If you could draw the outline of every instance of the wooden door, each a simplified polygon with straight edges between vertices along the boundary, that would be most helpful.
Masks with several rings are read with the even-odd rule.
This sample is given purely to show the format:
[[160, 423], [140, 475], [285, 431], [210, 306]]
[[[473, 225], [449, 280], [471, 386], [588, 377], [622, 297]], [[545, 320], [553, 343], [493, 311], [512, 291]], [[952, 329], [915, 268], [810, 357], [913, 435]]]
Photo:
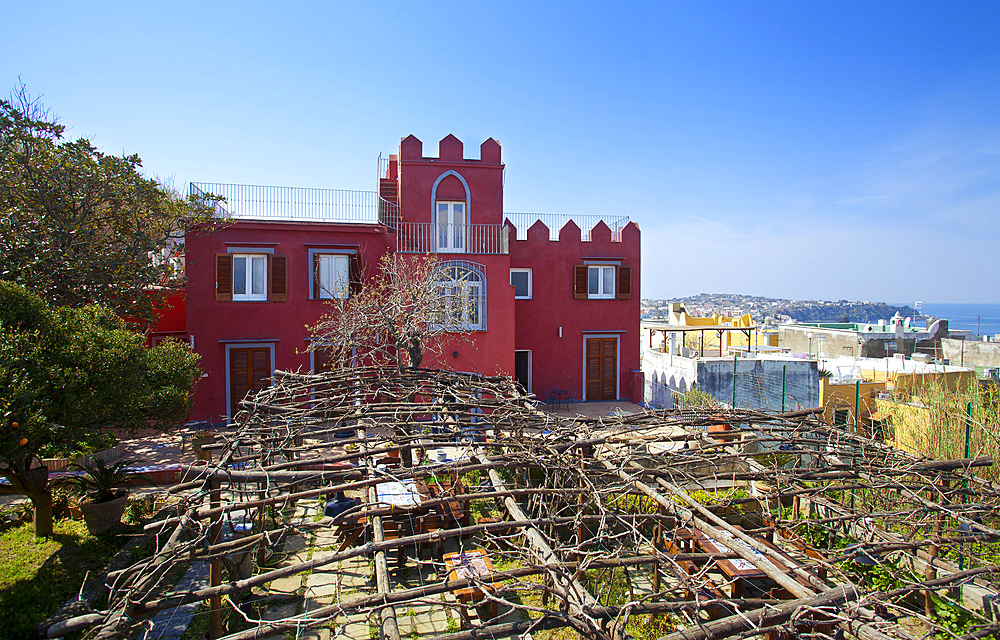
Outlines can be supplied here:
[[586, 343], [586, 397], [588, 401], [613, 400], [617, 398], [617, 360], [617, 340], [613, 338], [587, 338]]
[[249, 391], [258, 391], [270, 386], [270, 377], [272, 373], [270, 347], [257, 347], [255, 348], [233, 348], [229, 350], [230, 412], [234, 415], [239, 409], [239, 403]]

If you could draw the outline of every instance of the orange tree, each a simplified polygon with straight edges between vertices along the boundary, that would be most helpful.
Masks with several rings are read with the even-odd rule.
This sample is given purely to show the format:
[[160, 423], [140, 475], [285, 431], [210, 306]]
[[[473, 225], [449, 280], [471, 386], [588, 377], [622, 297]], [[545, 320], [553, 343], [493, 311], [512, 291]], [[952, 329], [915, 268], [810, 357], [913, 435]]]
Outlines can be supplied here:
[[167, 428], [179, 424], [187, 415], [190, 392], [198, 375], [197, 356], [184, 344], [169, 340], [150, 350], [143, 345], [143, 337], [128, 329], [123, 321], [110, 312], [94, 305], [78, 308], [49, 306], [37, 295], [16, 284], [0, 281], [0, 472], [10, 484], [5, 491], [29, 496], [35, 508], [35, 535], [46, 536], [52, 533], [52, 499], [45, 467], [32, 465], [42, 457], [58, 455], [86, 448], [99, 439], [103, 429]]

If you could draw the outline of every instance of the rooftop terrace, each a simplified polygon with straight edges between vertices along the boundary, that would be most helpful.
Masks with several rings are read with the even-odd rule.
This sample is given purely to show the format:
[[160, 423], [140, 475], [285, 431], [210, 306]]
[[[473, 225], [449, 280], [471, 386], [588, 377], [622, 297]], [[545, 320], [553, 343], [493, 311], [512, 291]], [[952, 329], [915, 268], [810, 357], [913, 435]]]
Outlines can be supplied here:
[[[400, 228], [398, 205], [382, 198], [374, 191], [194, 182], [189, 187], [191, 196], [203, 198], [210, 194], [222, 198], [215, 205], [216, 216], [240, 220], [252, 220], [319, 223], [382, 224], [394, 229]], [[611, 230], [613, 238], [617, 238], [622, 230], [629, 222], [629, 217], [620, 215], [566, 214], [507, 212], [503, 217], [517, 228], [517, 239], [525, 240], [529, 228], [539, 220], [547, 226], [551, 240], [558, 240], [559, 229], [572, 220], [581, 230], [582, 237], [587, 238], [594, 226], [603, 221]], [[482, 241], [484, 245], [498, 246], [499, 230], [480, 229], [476, 235], [490, 239]], [[430, 239], [435, 233], [428, 222], [428, 229], [410, 229], [411, 236], [425, 233]], [[494, 227], [498, 229], [504, 225], [468, 225], [478, 227]]]

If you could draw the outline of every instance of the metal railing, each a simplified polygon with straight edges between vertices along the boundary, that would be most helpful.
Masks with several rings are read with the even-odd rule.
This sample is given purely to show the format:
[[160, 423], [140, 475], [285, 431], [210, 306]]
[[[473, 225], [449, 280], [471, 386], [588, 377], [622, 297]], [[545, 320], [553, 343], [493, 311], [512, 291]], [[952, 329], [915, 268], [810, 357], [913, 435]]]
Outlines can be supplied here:
[[345, 222], [375, 224], [379, 222], [383, 209], [377, 192], [312, 188], [245, 185], [198, 182], [190, 184], [190, 193], [196, 197], [204, 197], [207, 193], [222, 197], [223, 201], [215, 204], [219, 217], [229, 217], [239, 219], [253, 219], [328, 222]]
[[621, 231], [630, 221], [629, 217], [625, 216], [558, 214], [526, 213], [504, 213], [505, 218], [511, 222], [517, 229], [517, 240], [526, 240], [528, 229], [537, 221], [541, 220], [549, 230], [549, 239], [556, 242], [559, 238], [559, 231], [567, 222], [572, 221], [580, 227], [582, 239], [589, 240], [592, 228], [602, 221], [610, 228], [613, 241], [621, 241]]
[[379, 195], [378, 200], [378, 222], [392, 229], [396, 230], [400, 227], [399, 209], [398, 203], [387, 200]]
[[448, 253], [493, 255], [509, 253], [509, 227], [505, 225], [489, 224], [472, 224], [464, 225], [425, 223], [414, 223], [400, 222], [397, 227], [397, 251], [403, 253]]
[[376, 181], [387, 177], [388, 173], [389, 163], [389, 157], [380, 153], [378, 157], [377, 164], [377, 172]]

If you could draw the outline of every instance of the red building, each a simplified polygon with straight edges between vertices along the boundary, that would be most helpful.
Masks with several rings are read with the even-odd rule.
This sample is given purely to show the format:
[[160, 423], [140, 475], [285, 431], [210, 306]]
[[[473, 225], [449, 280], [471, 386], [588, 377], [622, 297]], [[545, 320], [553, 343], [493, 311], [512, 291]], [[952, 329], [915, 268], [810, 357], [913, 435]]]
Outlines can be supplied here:
[[482, 143], [478, 159], [465, 158], [462, 142], [450, 134], [439, 142], [438, 157], [425, 157], [421, 141], [411, 135], [401, 141], [398, 155], [380, 163], [379, 192], [192, 184], [192, 193], [211, 192], [226, 198], [222, 206], [234, 223], [209, 233], [191, 233], [186, 240], [186, 333], [207, 372], [197, 387], [191, 419], [220, 420], [248, 390], [264, 387], [274, 369], [307, 370], [322, 366], [311, 352], [309, 328], [322, 316], [329, 295], [350, 295], [347, 283], [370, 278], [385, 253], [437, 254], [444, 274], [459, 274], [471, 291], [472, 304], [461, 312], [471, 336], [424, 365], [467, 371], [511, 374], [542, 399], [604, 400], [642, 397], [639, 369], [639, 228], [625, 218], [602, 220], [598, 217], [503, 213], [503, 169], [500, 145], [491, 138]]

